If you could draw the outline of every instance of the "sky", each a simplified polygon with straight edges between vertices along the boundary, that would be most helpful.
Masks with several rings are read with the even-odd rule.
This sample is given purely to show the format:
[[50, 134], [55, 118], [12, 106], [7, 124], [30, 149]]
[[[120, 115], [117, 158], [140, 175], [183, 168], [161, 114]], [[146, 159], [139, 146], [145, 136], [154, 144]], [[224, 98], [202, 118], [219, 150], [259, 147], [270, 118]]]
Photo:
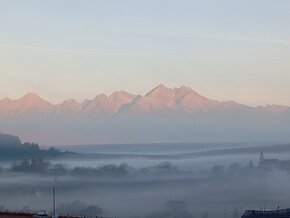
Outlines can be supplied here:
[[205, 0], [199, 1], [187, 0], [148, 0], [144, 1], [132, 0], [113, 1], [109, 0], [48, 0], [39, 1], [25, 0], [0, 0], [0, 99], [6, 97], [17, 99], [29, 92], [34, 92], [53, 103], [59, 103], [68, 98], [72, 97], [79, 101], [92, 98], [101, 93], [110, 94], [116, 90], [124, 90], [136, 94], [144, 94], [161, 83], [169, 87], [189, 86], [206, 97], [219, 100], [232, 100], [253, 106], [271, 104], [290, 105], [290, 24], [290, 0]]

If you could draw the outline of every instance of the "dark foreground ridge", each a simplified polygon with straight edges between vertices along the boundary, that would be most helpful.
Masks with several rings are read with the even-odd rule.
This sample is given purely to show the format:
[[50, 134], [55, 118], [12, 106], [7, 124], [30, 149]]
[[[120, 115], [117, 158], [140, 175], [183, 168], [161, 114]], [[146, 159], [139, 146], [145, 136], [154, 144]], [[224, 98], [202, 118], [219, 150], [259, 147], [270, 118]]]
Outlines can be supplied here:
[[283, 209], [265, 210], [246, 210], [242, 216], [241, 218], [289, 218], [290, 216], [290, 208], [286, 208], [288, 209]]
[[[42, 210], [40, 213], [36, 213], [20, 212], [2, 211], [0, 211], [0, 218], [54, 218], [89, 218], [86, 216], [79, 216], [63, 215], [59, 215], [55, 217], [46, 213], [45, 214]], [[93, 217], [96, 218], [117, 218], [115, 217], [111, 217], [97, 216]], [[92, 216], [91, 218], [93, 218]]]
[[73, 154], [73, 152], [63, 152], [53, 147], [51, 147], [47, 149], [41, 149], [37, 143], [27, 143], [29, 142], [22, 143], [19, 137], [7, 134], [0, 133], [0, 160], [16, 160], [26, 158], [38, 157], [47, 158], [52, 158]]

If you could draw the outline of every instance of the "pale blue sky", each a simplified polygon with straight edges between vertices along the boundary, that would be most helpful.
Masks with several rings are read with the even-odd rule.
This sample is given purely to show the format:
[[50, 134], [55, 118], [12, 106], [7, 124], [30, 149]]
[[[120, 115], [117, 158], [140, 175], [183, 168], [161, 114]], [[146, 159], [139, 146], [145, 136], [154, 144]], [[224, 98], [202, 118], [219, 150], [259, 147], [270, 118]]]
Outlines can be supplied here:
[[91, 98], [102, 92], [109, 94], [115, 90], [125, 90], [138, 94], [143, 94], [160, 83], [171, 87], [185, 85], [189, 86], [208, 97], [220, 100], [233, 100], [243, 103], [253, 105], [272, 103], [290, 105], [290, 0], [208, 0], [192, 1], [148, 0], [144, 1], [132, 0], [113, 1], [107, 0], [100, 1], [72, 0], [27, 1], [0, 0], [0, 97], [18, 98], [28, 92], [35, 92], [54, 103], [58, 103], [67, 98], [74, 97], [80, 101]]

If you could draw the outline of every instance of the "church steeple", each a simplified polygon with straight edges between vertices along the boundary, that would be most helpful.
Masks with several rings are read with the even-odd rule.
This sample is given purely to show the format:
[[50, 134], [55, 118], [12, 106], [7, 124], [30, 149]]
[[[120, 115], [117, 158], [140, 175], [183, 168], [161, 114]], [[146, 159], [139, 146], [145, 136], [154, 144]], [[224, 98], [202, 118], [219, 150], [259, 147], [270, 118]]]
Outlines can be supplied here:
[[261, 148], [260, 157], [260, 163], [264, 161], [264, 157], [263, 150]]

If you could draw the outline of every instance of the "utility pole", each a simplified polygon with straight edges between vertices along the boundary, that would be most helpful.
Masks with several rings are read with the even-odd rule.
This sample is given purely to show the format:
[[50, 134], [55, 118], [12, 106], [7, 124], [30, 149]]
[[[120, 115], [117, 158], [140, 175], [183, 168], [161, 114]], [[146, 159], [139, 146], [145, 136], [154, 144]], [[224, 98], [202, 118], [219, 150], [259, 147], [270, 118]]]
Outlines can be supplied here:
[[53, 187], [53, 217], [55, 218], [56, 216], [56, 208], [55, 195], [55, 184]]
[[55, 175], [54, 181], [53, 188], [52, 192], [53, 190], [53, 200], [52, 198], [53, 202], [53, 218], [56, 218], [56, 187], [55, 189], [57, 181], [57, 177]]

